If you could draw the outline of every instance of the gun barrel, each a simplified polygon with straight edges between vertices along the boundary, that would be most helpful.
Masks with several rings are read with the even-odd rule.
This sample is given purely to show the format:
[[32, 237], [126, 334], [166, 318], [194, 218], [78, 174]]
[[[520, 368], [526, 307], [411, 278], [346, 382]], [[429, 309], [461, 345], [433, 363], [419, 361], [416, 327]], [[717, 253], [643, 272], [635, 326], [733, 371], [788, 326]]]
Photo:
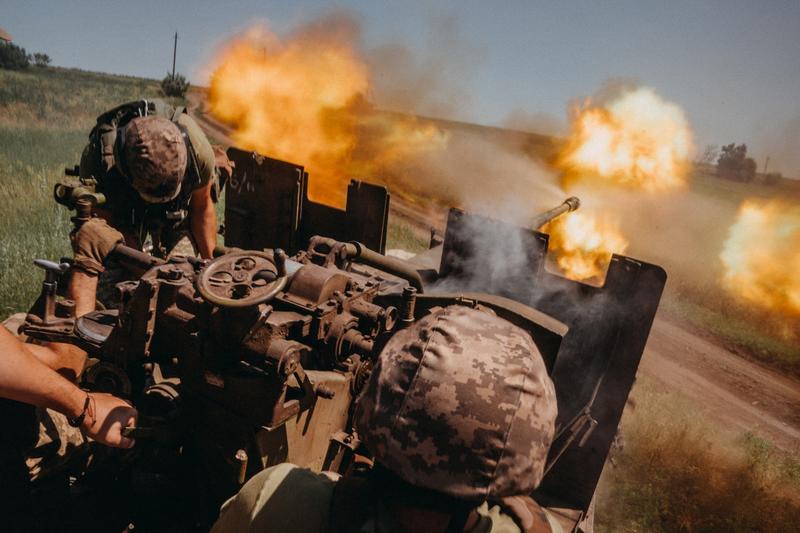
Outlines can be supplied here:
[[558, 206], [536, 216], [533, 220], [531, 226], [534, 230], [540, 228], [549, 222], [565, 213], [577, 210], [580, 206], [580, 202], [579, 198], [573, 196], [566, 199], [563, 203]]
[[122, 244], [119, 244], [112, 250], [111, 255], [125, 268], [136, 273], [143, 273], [155, 266], [161, 265], [166, 262], [149, 254]]

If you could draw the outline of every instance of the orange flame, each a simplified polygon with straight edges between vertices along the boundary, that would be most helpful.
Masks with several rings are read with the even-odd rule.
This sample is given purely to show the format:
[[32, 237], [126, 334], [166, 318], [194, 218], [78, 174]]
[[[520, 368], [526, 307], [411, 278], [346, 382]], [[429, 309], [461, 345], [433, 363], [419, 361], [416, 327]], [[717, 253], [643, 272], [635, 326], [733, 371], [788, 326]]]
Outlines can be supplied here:
[[413, 117], [378, 112], [367, 98], [370, 92], [370, 78], [368, 68], [355, 49], [356, 28], [346, 20], [335, 18], [319, 21], [282, 40], [263, 26], [254, 27], [228, 43], [219, 56], [211, 79], [208, 102], [214, 117], [234, 127], [232, 138], [239, 147], [304, 165], [311, 175], [309, 195], [317, 201], [340, 206], [344, 204], [346, 187], [350, 177], [362, 177], [371, 181], [389, 180], [393, 164], [419, 151], [440, 148], [447, 138], [434, 127]]
[[730, 229], [728, 238], [720, 255], [724, 268], [723, 285], [733, 293], [760, 306], [776, 311], [794, 315], [800, 315], [800, 218], [800, 207], [776, 201], [761, 201], [747, 200], [740, 207], [737, 220]]
[[594, 106], [588, 103], [576, 112], [566, 144], [556, 163], [564, 172], [564, 178], [567, 184], [580, 179], [597, 180], [608, 183], [652, 191], [671, 189], [684, 185], [690, 165], [689, 161], [692, 147], [692, 139], [688, 122], [682, 110], [676, 105], [664, 100], [648, 87], [625, 91], [617, 98], [603, 106]]
[[[687, 119], [679, 107], [662, 99], [650, 88], [638, 88], [625, 91], [605, 105], [593, 105], [588, 102], [576, 111], [571, 126], [571, 132], [555, 163], [562, 172], [562, 181], [566, 187], [579, 180], [608, 185], [620, 185], [652, 192], [677, 188], [685, 184], [690, 164], [692, 138]], [[585, 212], [578, 212], [559, 217], [544, 228], [550, 233], [550, 248], [554, 254], [557, 267], [569, 278], [582, 281], [599, 282], [603, 280], [612, 253], [624, 253], [629, 245], [615, 221]]]
[[601, 217], [589, 212], [573, 212], [555, 219], [544, 226], [541, 230], [550, 234], [549, 249], [554, 255], [557, 268], [565, 276], [573, 280], [600, 283], [604, 280], [606, 270], [611, 258], [612, 253], [625, 253], [629, 243], [623, 236], [616, 221], [606, 217]]

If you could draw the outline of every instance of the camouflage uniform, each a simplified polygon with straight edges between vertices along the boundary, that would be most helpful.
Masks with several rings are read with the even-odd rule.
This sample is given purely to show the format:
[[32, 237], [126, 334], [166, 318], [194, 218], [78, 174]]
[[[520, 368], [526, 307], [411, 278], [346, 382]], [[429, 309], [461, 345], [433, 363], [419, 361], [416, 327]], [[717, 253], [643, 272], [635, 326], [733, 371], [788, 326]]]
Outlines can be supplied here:
[[[81, 157], [80, 170], [80, 182], [95, 183], [96, 192], [104, 194], [105, 202], [98, 209], [110, 226], [123, 234], [125, 243], [136, 248], [141, 248], [149, 230], [158, 241], [157, 245], [168, 252], [189, 232], [188, 209], [192, 193], [212, 183], [212, 199], [217, 199], [217, 167], [223, 168], [230, 165], [223, 151], [216, 153], [196, 122], [181, 109], [176, 109], [159, 100], [145, 102], [124, 104], [100, 116]], [[76, 234], [72, 244], [78, 248], [97, 247], [93, 242], [84, 242], [84, 238], [92, 237], [113, 242], [118, 236], [95, 231], [91, 235]], [[145, 103], [148, 115], [135, 116], [143, 110], [136, 107]], [[90, 261], [85, 271], [92, 273], [98, 268]], [[104, 241], [98, 241], [102, 249]]]
[[[124, 243], [135, 248], [142, 248], [149, 229], [158, 240], [156, 252], [169, 253], [183, 239], [191, 237], [187, 220], [171, 220], [167, 213], [187, 213], [191, 194], [198, 189], [217, 182], [215, 167], [219, 161], [228, 161], [223, 151], [217, 156], [196, 122], [187, 114], [160, 101], [145, 102], [149, 114], [124, 121], [123, 117], [129, 116], [137, 103], [124, 104], [102, 115], [90, 136], [90, 142], [83, 151], [80, 167], [81, 180], [97, 181], [97, 192], [102, 192], [106, 200], [99, 210], [102, 217], [91, 220], [71, 235], [75, 262], [74, 267], [92, 275], [99, 275], [97, 299], [104, 307], [117, 306], [115, 284], [130, 278], [126, 271], [114, 264], [106, 265], [106, 258], [117, 243]], [[195, 253], [190, 247], [183, 247], [182, 252]]]
[[[152, 198], [144, 200], [156, 203], [174, 198], [176, 180], [181, 178], [190, 160], [195, 161], [197, 175], [189, 185], [193, 190], [202, 187], [215, 179], [215, 167], [216, 163], [214, 151], [198, 124], [189, 115], [158, 100], [150, 101], [154, 105], [148, 116], [133, 119], [129, 122], [124, 145], [121, 150], [112, 142], [110, 147], [103, 142], [104, 136], [119, 125], [108, 114], [113, 114], [114, 109], [98, 118], [98, 124], [90, 135], [91, 142], [86, 146], [81, 156], [80, 171], [82, 181], [93, 177], [99, 182], [100, 190], [106, 195], [108, 209], [119, 216], [114, 225], [125, 225], [128, 221], [123, 211], [131, 206], [130, 184], [110, 158], [122, 156], [136, 162], [126, 171], [142, 176], [142, 180], [147, 181], [148, 176], [159, 175], [169, 183], [158, 182], [142, 184], [153, 189]], [[184, 129], [191, 144], [192, 154], [180, 149], [175, 127], [153, 128], [154, 123], [171, 122]], [[169, 191], [161, 191], [169, 194], [159, 195], [157, 189], [161, 186], [168, 186]]]
[[[480, 517], [472, 532], [516, 532], [522, 530], [560, 531], [560, 526], [548, 512], [526, 497], [540, 482], [553, 435], [557, 408], [553, 386], [537, 348], [526, 332], [486, 310], [452, 306], [436, 309], [410, 327], [395, 334], [384, 348], [368, 383], [357, 402], [355, 428], [379, 467], [418, 491], [426, 491], [476, 509]], [[329, 531], [340, 525], [332, 516], [338, 487], [326, 477], [291, 465], [279, 465], [257, 475], [224, 505], [213, 532], [240, 531]], [[367, 518], [352, 530], [367, 532], [400, 531], [384, 507], [385, 496], [373, 496], [382, 489], [375, 484], [356, 499], [369, 507]], [[528, 500], [530, 505], [521, 504], [516, 500]]]

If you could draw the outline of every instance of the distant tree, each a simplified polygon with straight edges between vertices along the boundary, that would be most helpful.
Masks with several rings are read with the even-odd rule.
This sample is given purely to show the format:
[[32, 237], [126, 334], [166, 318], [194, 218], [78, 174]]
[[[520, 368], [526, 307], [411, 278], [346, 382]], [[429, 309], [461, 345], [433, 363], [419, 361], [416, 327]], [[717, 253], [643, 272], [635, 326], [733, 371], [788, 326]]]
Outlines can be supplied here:
[[771, 186], [777, 185], [779, 183], [783, 180], [783, 175], [779, 172], [772, 172], [774, 173], [769, 173], [764, 176], [764, 184]]
[[48, 54], [42, 53], [33, 53], [33, 60], [35, 67], [47, 67], [51, 63], [51, 59]]
[[701, 155], [697, 158], [697, 163], [712, 165], [716, 162], [719, 155], [720, 149], [718, 145], [712, 144], [707, 144]]
[[736, 181], [751, 182], [755, 178], [756, 170], [756, 163], [754, 159], [747, 156], [747, 148], [745, 144], [738, 145], [732, 143], [721, 148], [721, 152], [717, 161], [717, 173], [719, 177]]
[[14, 70], [19, 70], [27, 68], [30, 64], [29, 57], [24, 48], [22, 48], [12, 43], [0, 41], [0, 68]]
[[189, 87], [189, 83], [183, 75], [177, 73], [174, 77], [168, 73], [161, 83], [162, 92], [167, 96], [178, 97], [184, 97]]

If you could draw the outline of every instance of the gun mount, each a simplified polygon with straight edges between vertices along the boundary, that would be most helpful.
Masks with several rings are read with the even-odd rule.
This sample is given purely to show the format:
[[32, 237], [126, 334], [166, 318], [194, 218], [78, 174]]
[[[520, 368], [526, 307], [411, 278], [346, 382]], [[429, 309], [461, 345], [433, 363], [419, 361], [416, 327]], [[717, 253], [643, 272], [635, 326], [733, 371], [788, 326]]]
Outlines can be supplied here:
[[[138, 278], [119, 284], [120, 308], [69, 319], [69, 303], [51, 301], [64, 275], [62, 265], [49, 268], [42, 296], [27, 319], [28, 336], [77, 344], [87, 349], [94, 363], [84, 372], [84, 386], [129, 397], [140, 409], [140, 427], [129, 432], [138, 438], [141, 457], [129, 467], [130, 485], [136, 493], [183, 494], [186, 506], [168, 505], [177, 524], [185, 524], [188, 516], [211, 520], [219, 504], [257, 471], [287, 460], [317, 470], [343, 471], [360, 446], [349, 421], [353, 404], [386, 340], [436, 306], [455, 305], [485, 306], [530, 332], [555, 383], [559, 406], [557, 433], [536, 501], [557, 509], [566, 530], [590, 531], [587, 515], [652, 323], [666, 278], [660, 267], [618, 255], [613, 256], [604, 286], [595, 288], [545, 271], [548, 235], [452, 209], [442, 243], [407, 262], [385, 256], [389, 195], [385, 188], [353, 180], [344, 211], [307, 200], [307, 175], [302, 167], [231, 148], [236, 170], [226, 194], [225, 244], [211, 261], [177, 257], [166, 261], [120, 245], [113, 254]], [[513, 238], [520, 250], [514, 268], [498, 272], [492, 265], [503, 253], [486, 254], [472, 238], [475, 228], [490, 228], [499, 247]], [[573, 198], [532, 220], [535, 228], [578, 207], [578, 198]], [[173, 480], [164, 493], [151, 475], [143, 485], [141, 472], [158, 472], [158, 481]], [[163, 505], [143, 517], [156, 516], [160, 527], [169, 522]], [[157, 452], [143, 451], [150, 442]]]
[[[217, 507], [249, 477], [267, 467], [287, 460], [317, 470], [344, 471], [359, 443], [350, 425], [351, 408], [387, 338], [397, 329], [408, 326], [433, 307], [456, 304], [488, 306], [532, 333], [540, 341], [545, 358], [552, 363], [565, 328], [554, 320], [504, 299], [485, 295], [438, 295], [429, 299], [412, 285], [417, 283], [409, 268], [360, 245], [314, 236], [307, 248], [289, 257], [280, 249], [259, 251], [227, 250], [211, 261], [177, 257], [164, 262], [120, 244], [112, 253], [133, 268], [146, 271], [137, 280], [117, 284], [121, 296], [119, 309], [93, 312], [78, 318], [58, 317], [47, 320], [32, 311], [23, 330], [29, 337], [75, 344], [85, 349], [94, 363], [84, 371], [84, 387], [128, 398], [140, 409], [140, 427], [125, 431], [142, 445], [161, 449], [155, 456], [181, 457], [192, 478], [172, 472], [172, 481], [203, 490], [190, 501], [203, 501], [191, 511], [212, 520]], [[58, 269], [49, 269], [42, 298], [47, 301], [54, 292]], [[147, 486], [131, 486], [137, 495], [155, 490], [151, 480]], [[157, 470], [156, 466], [144, 462], [131, 472]]]

